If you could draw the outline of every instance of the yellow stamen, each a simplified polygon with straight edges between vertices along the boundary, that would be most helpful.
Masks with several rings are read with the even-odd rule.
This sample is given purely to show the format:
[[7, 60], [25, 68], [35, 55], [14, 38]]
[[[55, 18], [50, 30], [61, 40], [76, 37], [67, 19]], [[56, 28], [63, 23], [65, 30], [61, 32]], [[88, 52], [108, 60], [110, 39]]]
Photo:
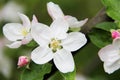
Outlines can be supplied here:
[[50, 44], [50, 47], [53, 49], [55, 49], [59, 47], [60, 43], [58, 40], [53, 39]]
[[22, 33], [23, 36], [26, 36], [28, 34], [28, 30], [27, 32], [26, 28], [23, 28], [21, 33]]

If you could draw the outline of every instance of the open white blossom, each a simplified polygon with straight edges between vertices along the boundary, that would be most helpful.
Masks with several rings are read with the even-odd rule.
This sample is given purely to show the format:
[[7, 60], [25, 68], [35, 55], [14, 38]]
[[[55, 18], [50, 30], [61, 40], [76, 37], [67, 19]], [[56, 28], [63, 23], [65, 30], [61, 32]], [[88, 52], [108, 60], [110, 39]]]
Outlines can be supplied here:
[[32, 26], [31, 33], [33, 38], [40, 46], [35, 49], [31, 54], [31, 59], [37, 64], [44, 64], [53, 59], [54, 62], [56, 66], [59, 70], [60, 71], [64, 73], [71, 72], [74, 70], [74, 62], [73, 57], [71, 53], [71, 51], [75, 51], [82, 47], [87, 41], [87, 40], [84, 34], [83, 34], [79, 32], [75, 32], [67, 33], [69, 26], [67, 22], [63, 19], [59, 18], [59, 19], [54, 20], [52, 24], [51, 24], [49, 28], [47, 25], [40, 23], [35, 24]]
[[119, 69], [120, 67], [120, 38], [115, 38], [117, 39], [114, 39], [112, 44], [106, 46], [99, 51], [98, 54], [100, 58], [104, 63], [104, 67], [105, 73], [106, 71], [109, 75], [110, 74]]
[[10, 44], [11, 45], [6, 45], [11, 48], [16, 48], [20, 47], [20, 46], [28, 43], [32, 40], [31, 33], [30, 34], [31, 30], [31, 26], [34, 22], [35, 24], [37, 21], [36, 17], [34, 15], [33, 18], [32, 24], [31, 23], [29, 19], [26, 15], [19, 13], [18, 14], [21, 19], [23, 23], [24, 24], [16, 23], [9, 23], [4, 26], [3, 27], [3, 32], [6, 38], [14, 43]]
[[4, 6], [2, 6], [4, 7], [0, 9], [0, 21], [5, 20], [5, 21], [14, 22], [18, 22], [19, 20], [19, 16], [18, 18], [17, 12], [22, 12], [23, 14], [24, 10], [23, 7], [16, 3], [12, 1], [10, 1]]
[[79, 28], [83, 26], [87, 21], [88, 19], [87, 18], [83, 20], [79, 21], [74, 17], [73, 17], [69, 15], [64, 15], [60, 7], [59, 6], [59, 5], [52, 3], [54, 2], [49, 2], [47, 5], [47, 9], [49, 14], [53, 20], [60, 18], [64, 18], [68, 23], [70, 28]]

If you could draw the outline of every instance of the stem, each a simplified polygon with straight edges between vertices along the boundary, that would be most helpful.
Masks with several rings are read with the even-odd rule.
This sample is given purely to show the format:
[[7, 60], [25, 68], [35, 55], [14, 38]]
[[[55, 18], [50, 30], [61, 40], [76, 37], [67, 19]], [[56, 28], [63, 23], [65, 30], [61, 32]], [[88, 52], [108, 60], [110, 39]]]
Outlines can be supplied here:
[[91, 33], [90, 32], [94, 26], [98, 23], [106, 21], [110, 21], [111, 20], [107, 15], [105, 11], [105, 8], [103, 8], [95, 15], [97, 16], [95, 16], [91, 19], [87, 22], [89, 23], [87, 23], [81, 28], [81, 32], [83, 32], [85, 34]]

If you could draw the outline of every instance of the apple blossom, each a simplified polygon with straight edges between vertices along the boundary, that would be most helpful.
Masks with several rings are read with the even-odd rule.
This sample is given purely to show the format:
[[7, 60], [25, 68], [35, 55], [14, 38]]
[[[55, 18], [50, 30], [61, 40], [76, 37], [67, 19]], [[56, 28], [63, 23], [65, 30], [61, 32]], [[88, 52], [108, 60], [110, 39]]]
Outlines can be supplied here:
[[31, 23], [29, 19], [26, 15], [19, 13], [18, 14], [21, 19], [23, 23], [24, 24], [16, 23], [10, 23], [6, 24], [3, 28], [3, 32], [6, 38], [14, 43], [10, 44], [11, 45], [6, 45], [11, 48], [16, 48], [21, 47], [19, 46], [29, 43], [32, 39], [31, 35], [30, 31], [31, 33], [31, 28], [32, 24], [33, 24], [37, 22], [37, 20], [35, 16], [33, 14], [33, 18], [32, 23]]
[[110, 74], [119, 69], [120, 67], [120, 38], [117, 38], [113, 40], [113, 43], [106, 46], [101, 49], [98, 53], [98, 54], [100, 58], [104, 63], [104, 67], [105, 73], [106, 71], [109, 75]]
[[60, 18], [64, 18], [68, 23], [70, 28], [79, 28], [84, 25], [87, 21], [88, 19], [87, 18], [83, 20], [79, 21], [74, 17], [73, 17], [69, 15], [64, 15], [64, 14], [59, 6], [59, 5], [52, 3], [54, 2], [50, 2], [48, 3], [47, 4], [47, 9], [49, 14], [53, 20]]
[[29, 62], [29, 60], [27, 56], [20, 56], [18, 61], [18, 65], [17, 63], [18, 67], [22, 67], [28, 64]]
[[54, 63], [59, 70], [60, 71], [64, 73], [71, 72], [74, 70], [74, 62], [73, 57], [71, 53], [73, 51], [75, 51], [82, 47], [87, 41], [87, 40], [84, 34], [79, 32], [75, 32], [67, 33], [69, 26], [67, 22], [63, 18], [59, 18], [55, 20], [54, 20], [52, 24], [51, 24], [49, 28], [47, 25], [41, 23], [37, 23], [33, 25], [31, 30], [31, 34], [33, 38], [40, 46], [33, 50], [31, 54], [31, 59], [37, 64], [44, 64], [53, 59]]

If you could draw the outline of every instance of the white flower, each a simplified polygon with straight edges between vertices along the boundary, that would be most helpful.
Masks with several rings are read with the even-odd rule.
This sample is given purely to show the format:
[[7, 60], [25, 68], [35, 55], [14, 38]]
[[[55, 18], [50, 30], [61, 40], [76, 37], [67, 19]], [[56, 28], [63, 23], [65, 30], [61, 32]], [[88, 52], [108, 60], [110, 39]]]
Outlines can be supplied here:
[[36, 18], [34, 15], [33, 18], [32, 24], [31, 23], [29, 19], [26, 15], [19, 13], [18, 14], [21, 19], [23, 23], [24, 24], [16, 23], [10, 23], [6, 24], [3, 28], [3, 32], [6, 38], [14, 43], [11, 44], [7, 46], [11, 48], [17, 48], [24, 44], [25, 44], [29, 43], [32, 39], [31, 35], [30, 31], [31, 33], [31, 25], [33, 24], [37, 22]]
[[98, 54], [100, 58], [104, 63], [104, 67], [105, 73], [106, 71], [109, 75], [110, 74], [119, 69], [120, 67], [120, 38], [116, 38], [118, 39], [114, 39], [112, 44], [106, 46], [99, 51]]
[[31, 55], [31, 58], [35, 63], [40, 64], [44, 64], [53, 59], [54, 62], [56, 66], [59, 70], [60, 71], [64, 73], [71, 72], [74, 70], [74, 61], [72, 56], [71, 51], [75, 51], [82, 47], [84, 44], [85, 46], [86, 40], [87, 42], [85, 35], [79, 32], [75, 32], [67, 33], [68, 29], [68, 23], [63, 19], [59, 18], [59, 19], [54, 20], [52, 24], [51, 24], [49, 28], [48, 26], [40, 23], [35, 24], [32, 26], [31, 33], [34, 39], [40, 46], [38, 47], [34, 50], [33, 51]]
[[19, 20], [19, 16], [18, 18], [17, 12], [22, 12], [23, 14], [24, 10], [23, 7], [12, 1], [9, 2], [4, 6], [3, 7], [0, 11], [0, 21], [5, 20], [5, 21], [14, 22], [18, 22]]
[[47, 9], [49, 14], [53, 20], [60, 18], [64, 18], [68, 23], [70, 28], [79, 28], [83, 26], [87, 21], [88, 19], [87, 18], [83, 20], [79, 21], [74, 17], [68, 15], [64, 15], [60, 7], [59, 6], [59, 5], [52, 3], [54, 2], [49, 2], [47, 5]]

